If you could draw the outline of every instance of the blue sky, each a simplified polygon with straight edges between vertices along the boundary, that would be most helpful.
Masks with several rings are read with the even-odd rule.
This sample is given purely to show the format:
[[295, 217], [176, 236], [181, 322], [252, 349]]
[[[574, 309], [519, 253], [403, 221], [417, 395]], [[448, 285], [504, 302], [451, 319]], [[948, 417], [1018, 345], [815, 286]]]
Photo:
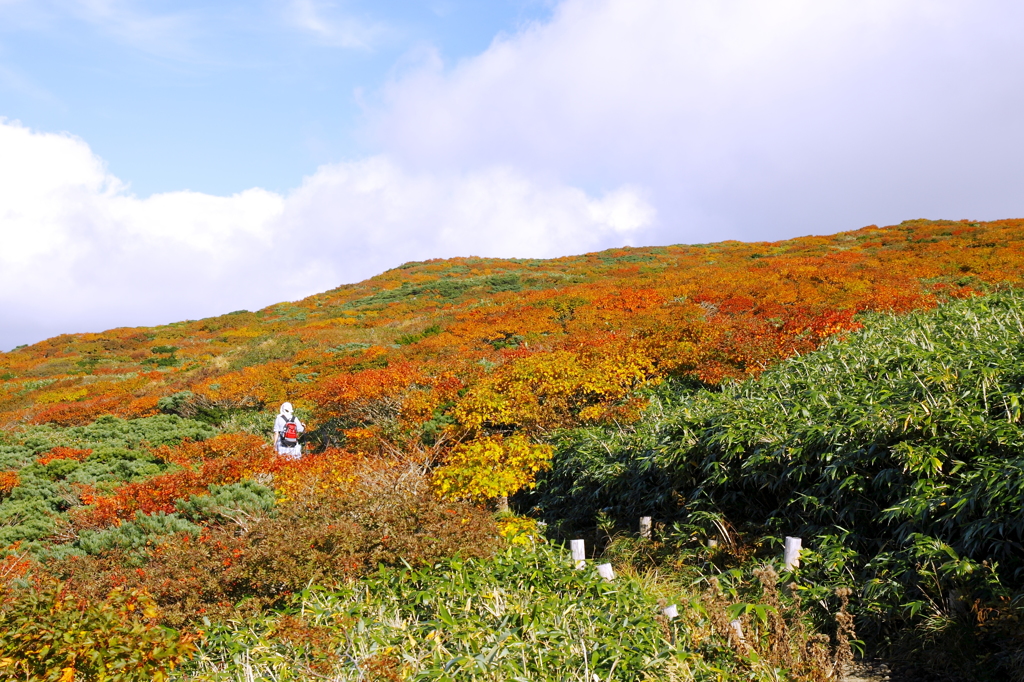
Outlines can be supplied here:
[[0, 276], [0, 350], [59, 334], [198, 318], [298, 298], [363, 279], [407, 261], [458, 256], [552, 257], [618, 246], [784, 239], [923, 217], [984, 220], [1024, 216], [1024, 60], [1020, 49], [1024, 4], [1003, 0], [549, 0], [394, 2], [299, 0], [206, 3], [145, 0], [0, 0]]
[[184, 189], [226, 195], [256, 186], [285, 192], [320, 165], [368, 152], [359, 130], [363, 115], [360, 102], [389, 77], [424, 51], [435, 50], [446, 60], [455, 61], [484, 51], [497, 34], [549, 17], [551, 6], [538, 0], [461, 0], [294, 3], [270, 0], [250, 2], [0, 2], [0, 115], [40, 130], [67, 131], [86, 140], [114, 174], [130, 183], [133, 191], [142, 195]]

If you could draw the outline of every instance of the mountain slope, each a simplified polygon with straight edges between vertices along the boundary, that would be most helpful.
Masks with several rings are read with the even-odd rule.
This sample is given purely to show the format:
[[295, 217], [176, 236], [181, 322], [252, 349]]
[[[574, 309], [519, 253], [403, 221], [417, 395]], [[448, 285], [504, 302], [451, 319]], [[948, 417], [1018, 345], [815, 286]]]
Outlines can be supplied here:
[[101, 333], [66, 335], [0, 355], [0, 423], [87, 423], [102, 413], [139, 417], [157, 412], [157, 399], [189, 389], [205, 407], [258, 408], [291, 398], [311, 405], [332, 376], [404, 364], [427, 376], [455, 375], [464, 387], [476, 383], [484, 368], [513, 363], [532, 353], [608, 347], [624, 354], [636, 349], [632, 379], [611, 392], [616, 400], [637, 384], [675, 373], [711, 383], [755, 374], [783, 357], [810, 350], [834, 332], [855, 328], [854, 314], [865, 311], [923, 308], [1001, 283], [1019, 284], [1024, 260], [1024, 220], [985, 223], [910, 221], [897, 226], [771, 243], [737, 243], [623, 249], [546, 261], [466, 258], [407, 264], [366, 281], [267, 309], [149, 328], [116, 329]]
[[[494, 679], [494, 661], [509, 675], [572, 666], [574, 679], [614, 678], [618, 658], [628, 654], [638, 670], [655, 658], [679, 673], [759, 679], [828, 679], [850, 654], [849, 594], [875, 644], [897, 651], [900, 638], [954, 655], [931, 663], [972, 676], [1018, 670], [1020, 578], [1019, 429], [1019, 287], [1024, 263], [1024, 220], [987, 223], [924, 221], [769, 244], [730, 243], [618, 250], [548, 261], [461, 259], [408, 264], [365, 282], [266, 309], [156, 327], [60, 336], [0, 358], [0, 625], [0, 668], [31, 657], [46, 674], [86, 671], [65, 665], [106, 650], [94, 641], [121, 641], [136, 661], [135, 680], [186, 659], [239, 680], [245, 671], [230, 661], [243, 650], [274, 670], [343, 668], [353, 679], [421, 672], [428, 679], [446, 679], [456, 665], [467, 679]], [[603, 595], [632, 593], [621, 612], [638, 616], [637, 646], [624, 641], [616, 618], [580, 616], [612, 655], [543, 644], [566, 622], [564, 609], [500, 609], [489, 573], [504, 560], [533, 572], [523, 589], [550, 583], [555, 603], [574, 602], [578, 574]], [[630, 580], [606, 586], [595, 575], [570, 572], [563, 552], [537, 549], [534, 520], [493, 516], [483, 504], [534, 486], [536, 491], [513, 499], [546, 515], [559, 531], [593, 538]], [[287, 398], [313, 428], [300, 461], [275, 455], [267, 439], [277, 403]], [[353, 604], [365, 597], [369, 614], [409, 592], [417, 595], [399, 624], [371, 628], [352, 651]], [[802, 570], [781, 580], [776, 536], [796, 532], [807, 541]], [[464, 638], [445, 644], [440, 633], [457, 610], [477, 619]], [[622, 532], [643, 513], [656, 516], [656, 537], [646, 541]], [[407, 639], [406, 618], [422, 636], [415, 662], [391, 655]], [[681, 605], [686, 627], [670, 629], [654, 595]], [[502, 644], [536, 648], [536, 659], [502, 655]], [[441, 601], [430, 594], [440, 579], [459, 586]], [[55, 630], [75, 634], [57, 648], [44, 644]], [[210, 638], [198, 659], [192, 643], [202, 632]], [[740, 620], [747, 640], [736, 639], [732, 618]], [[308, 586], [328, 588], [323, 601]], [[701, 542], [717, 532], [717, 548]]]

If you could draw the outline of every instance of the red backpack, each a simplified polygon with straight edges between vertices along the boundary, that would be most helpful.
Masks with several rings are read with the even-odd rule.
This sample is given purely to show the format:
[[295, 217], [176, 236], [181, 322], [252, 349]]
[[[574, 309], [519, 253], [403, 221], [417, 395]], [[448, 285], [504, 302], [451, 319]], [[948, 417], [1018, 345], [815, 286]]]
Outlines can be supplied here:
[[286, 422], [284, 431], [281, 434], [281, 444], [287, 447], [291, 447], [297, 444], [298, 434], [298, 426], [293, 418]]

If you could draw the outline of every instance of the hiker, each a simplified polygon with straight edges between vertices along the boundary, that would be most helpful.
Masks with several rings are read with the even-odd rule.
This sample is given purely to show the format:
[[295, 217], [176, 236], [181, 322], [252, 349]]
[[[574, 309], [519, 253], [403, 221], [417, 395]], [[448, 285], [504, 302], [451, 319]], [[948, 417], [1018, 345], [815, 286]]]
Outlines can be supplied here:
[[301, 446], [298, 442], [298, 437], [300, 433], [304, 432], [305, 428], [299, 419], [294, 416], [291, 402], [286, 402], [281, 405], [280, 412], [275, 421], [274, 430], [274, 447], [279, 454], [295, 459], [301, 458]]

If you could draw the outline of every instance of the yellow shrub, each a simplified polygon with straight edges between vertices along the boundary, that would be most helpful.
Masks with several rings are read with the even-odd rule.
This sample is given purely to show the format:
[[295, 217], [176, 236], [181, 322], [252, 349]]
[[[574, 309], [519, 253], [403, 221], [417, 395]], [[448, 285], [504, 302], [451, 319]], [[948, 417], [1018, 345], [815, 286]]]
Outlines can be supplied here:
[[482, 501], [512, 494], [523, 488], [532, 487], [537, 473], [549, 467], [553, 449], [549, 445], [532, 443], [525, 436], [517, 435], [506, 438], [499, 435], [477, 439], [460, 445], [453, 449], [442, 466], [435, 470], [433, 477], [434, 484], [442, 497]]
[[559, 350], [528, 355], [507, 363], [477, 383], [456, 406], [453, 415], [461, 425], [471, 430], [500, 427], [536, 432], [576, 423], [600, 422], [616, 404], [625, 399], [637, 388], [656, 378], [657, 371], [652, 361], [637, 344], [610, 344], [574, 351]]
[[81, 387], [69, 387], [55, 390], [43, 393], [34, 399], [37, 405], [61, 403], [64, 402], [74, 402], [83, 398], [88, 394], [88, 389]]
[[511, 544], [521, 546], [528, 546], [543, 540], [543, 533], [538, 522], [534, 518], [512, 515], [502, 517], [498, 521], [499, 534]]

